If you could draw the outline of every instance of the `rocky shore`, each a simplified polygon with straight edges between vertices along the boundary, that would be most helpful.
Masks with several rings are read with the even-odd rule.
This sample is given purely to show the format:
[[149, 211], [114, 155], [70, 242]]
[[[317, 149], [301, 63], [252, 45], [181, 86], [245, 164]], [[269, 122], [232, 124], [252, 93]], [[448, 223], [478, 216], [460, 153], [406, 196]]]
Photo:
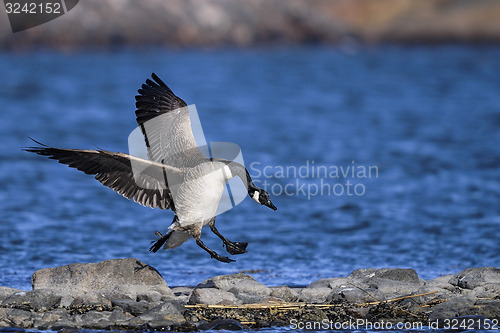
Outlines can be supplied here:
[[400, 43], [479, 42], [500, 43], [500, 2], [492, 0], [430, 0], [422, 1], [400, 0], [249, 0], [159, 0], [139, 1], [127, 0], [113, 1], [87, 0], [80, 2], [66, 14], [50, 22], [15, 34], [11, 31], [5, 11], [0, 12], [0, 49], [26, 49], [48, 47], [65, 50], [73, 50], [88, 47], [108, 48], [130, 46], [141, 48], [149, 46], [195, 47], [241, 46], [295, 44], [340, 44], [348, 46], [359, 43]]
[[482, 328], [497, 325], [500, 318], [500, 269], [492, 267], [470, 268], [456, 274], [425, 281], [412, 269], [358, 269], [346, 277], [321, 279], [304, 288], [292, 288], [285, 286], [268, 287], [258, 282], [250, 276], [242, 273], [212, 277], [200, 283], [195, 287], [169, 287], [164, 279], [156, 269], [134, 258], [108, 260], [98, 263], [76, 264], [39, 270], [34, 273], [31, 280], [33, 290], [25, 291], [0, 286], [0, 327], [10, 327], [30, 329], [71, 331], [81, 329], [177, 330], [186, 331], [215, 328], [238, 329], [242, 327], [256, 328], [274, 326], [289, 326], [299, 328], [331, 328], [340, 323], [384, 323], [392, 325], [399, 323], [421, 323], [425, 326], [432, 325], [447, 326], [451, 318], [466, 325]]

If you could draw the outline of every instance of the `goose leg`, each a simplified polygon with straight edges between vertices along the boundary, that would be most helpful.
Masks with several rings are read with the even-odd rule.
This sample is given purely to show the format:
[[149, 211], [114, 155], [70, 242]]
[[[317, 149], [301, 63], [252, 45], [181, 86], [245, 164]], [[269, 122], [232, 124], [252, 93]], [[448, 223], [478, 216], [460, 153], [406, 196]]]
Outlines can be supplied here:
[[248, 243], [244, 242], [232, 242], [227, 239], [216, 229], [215, 224], [215, 217], [210, 220], [209, 224], [211, 231], [215, 234], [222, 240], [227, 252], [233, 255], [242, 254], [247, 252], [246, 249]]
[[213, 258], [219, 261], [227, 263], [231, 262], [235, 262], [235, 260], [231, 259], [230, 258], [221, 256], [217, 253], [209, 248], [198, 238], [197, 240], [196, 238], [196, 242], [199, 246], [210, 254], [211, 258]]
[[231, 259], [230, 258], [221, 256], [213, 250], [207, 247], [201, 240], [201, 230], [203, 227], [203, 223], [198, 223], [200, 224], [195, 224], [188, 227], [190, 230], [190, 232], [193, 237], [196, 241], [197, 245], [201, 247], [203, 249], [210, 254], [211, 258], [213, 258], [219, 261], [227, 263], [236, 261]]

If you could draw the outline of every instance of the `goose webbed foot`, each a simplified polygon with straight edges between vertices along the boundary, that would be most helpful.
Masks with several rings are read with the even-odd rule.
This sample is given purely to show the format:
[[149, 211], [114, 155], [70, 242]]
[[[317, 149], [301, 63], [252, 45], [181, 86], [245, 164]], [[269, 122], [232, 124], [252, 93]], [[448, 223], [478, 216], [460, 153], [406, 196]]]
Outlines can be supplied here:
[[231, 254], [232, 255], [242, 254], [247, 252], [246, 250], [248, 243], [244, 242], [234, 242], [230, 241], [226, 238], [219, 232], [215, 226], [215, 218], [213, 218], [209, 223], [210, 228], [212, 232], [220, 238], [223, 242], [223, 246], [225, 246], [227, 252]]
[[227, 257], [222, 256], [216, 253], [215, 252], [212, 256], [211, 254], [211, 258], [213, 258], [221, 262], [228, 263], [235, 262], [236, 260], [231, 259]]
[[200, 247], [210, 254], [211, 258], [213, 258], [221, 262], [230, 263], [230, 262], [234, 262], [236, 261], [227, 257], [224, 257], [220, 255], [206, 246], [200, 239], [197, 239], [196, 242]]
[[232, 242], [226, 239], [223, 242], [227, 252], [231, 254], [231, 255], [235, 255], [242, 254], [247, 252], [246, 248], [247, 248], [248, 243], [244, 242]]

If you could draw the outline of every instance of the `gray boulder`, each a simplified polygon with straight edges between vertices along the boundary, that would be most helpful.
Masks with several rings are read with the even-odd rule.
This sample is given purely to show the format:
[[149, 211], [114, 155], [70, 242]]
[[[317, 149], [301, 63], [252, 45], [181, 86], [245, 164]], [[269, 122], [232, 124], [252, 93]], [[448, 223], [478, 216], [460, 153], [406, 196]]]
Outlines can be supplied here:
[[109, 320], [110, 315], [111, 317], [111, 312], [107, 311], [90, 311], [81, 315], [81, 321], [80, 323], [81, 327], [89, 329], [108, 329], [113, 326], [113, 322]]
[[421, 296], [415, 297], [410, 300], [403, 301], [403, 304], [422, 304], [430, 302], [439, 300], [440, 301], [449, 299], [456, 296], [450, 291], [437, 286], [429, 285], [425, 284], [412, 294], [416, 295], [425, 294]]
[[385, 298], [389, 298], [412, 294], [418, 290], [423, 285], [423, 281], [419, 279], [417, 273], [412, 269], [392, 269], [386, 268], [378, 269], [371, 268], [367, 269], [359, 269], [354, 271], [346, 280], [363, 289], [369, 288], [378, 290], [385, 295]]
[[40, 314], [35, 312], [28, 311], [14, 308], [0, 308], [0, 327], [10, 327], [29, 328], [33, 328], [36, 321], [39, 320]]
[[214, 288], [198, 288], [192, 291], [188, 304], [218, 304], [231, 305], [242, 304], [242, 301], [236, 297], [233, 293], [227, 291]]
[[495, 298], [500, 299], [500, 284], [486, 284], [476, 287], [474, 290], [476, 297], [481, 298]]
[[22, 290], [6, 287], [0, 287], [0, 303], [8, 297], [16, 293], [21, 292], [22, 292]]
[[343, 288], [338, 290], [334, 290], [327, 299], [327, 302], [332, 303], [338, 303], [344, 301], [353, 304], [361, 304], [371, 302], [383, 301], [386, 300], [386, 297], [380, 290], [372, 288], [364, 288], [363, 290], [353, 287]]
[[450, 284], [449, 281], [453, 275], [447, 275], [436, 278], [432, 280], [425, 281], [423, 285], [415, 292], [412, 294], [428, 294], [414, 298], [411, 301], [403, 302], [408, 304], [416, 302], [420, 304], [436, 300], [440, 300], [447, 299], [460, 295], [458, 288]]
[[433, 321], [446, 319], [473, 314], [474, 310], [473, 309], [474, 304], [474, 300], [467, 297], [461, 296], [463, 297], [456, 297], [449, 300], [440, 304], [433, 306], [431, 314], [429, 316], [429, 321]]
[[498, 324], [500, 321], [500, 299], [496, 299], [492, 300], [480, 300], [476, 301], [475, 306], [475, 310], [476, 310], [474, 314], [484, 316], [490, 319], [495, 319], [497, 323], [497, 327], [498, 329]]
[[184, 307], [180, 303], [174, 302], [165, 302], [151, 309], [139, 317], [142, 320], [148, 323], [148, 326], [153, 329], [171, 328], [173, 326], [179, 326], [185, 323], [186, 321], [182, 313], [184, 311]]
[[330, 280], [329, 283], [329, 288], [334, 289], [341, 289], [351, 287], [353, 286], [348, 283], [349, 279], [350, 278], [343, 277], [341, 278], [335, 278]]
[[288, 302], [294, 302], [298, 300], [299, 293], [294, 289], [288, 287], [288, 286], [284, 285], [280, 287], [271, 288], [272, 292], [271, 292], [270, 296], [275, 298], [281, 301]]
[[41, 289], [26, 292], [22, 291], [14, 294], [6, 298], [1, 304], [2, 307], [16, 308], [24, 310], [33, 311], [40, 311], [55, 308], [59, 306], [62, 297], [51, 290]]
[[91, 308], [103, 310], [111, 308], [112, 304], [110, 300], [106, 298], [100, 293], [92, 292], [81, 294], [75, 297], [68, 297], [66, 294], [63, 298], [61, 302], [61, 306], [68, 306], [64, 303], [71, 301], [69, 305], [70, 308], [76, 308], [76, 307], [84, 309], [87, 308]]
[[370, 283], [379, 279], [385, 279], [387, 280], [404, 282], [416, 284], [420, 283], [417, 273], [412, 269], [404, 269], [396, 268], [392, 269], [388, 268], [377, 269], [373, 268], [369, 268], [367, 269], [358, 269], [352, 272], [349, 278], [352, 280], [363, 282]]
[[126, 259], [118, 259], [108, 260], [97, 263], [74, 264], [53, 268], [48, 268], [39, 270], [34, 273], [31, 280], [32, 284], [34, 290], [43, 289], [48, 289], [53, 290], [59, 294], [73, 297], [80, 296], [90, 293], [98, 293], [109, 299], [118, 299], [122, 298], [136, 300], [138, 295], [143, 295], [154, 292], [164, 295], [172, 295], [166, 282], [157, 270], [135, 258], [128, 258]]
[[243, 304], [247, 304], [262, 303], [267, 301], [271, 298], [267, 295], [257, 294], [246, 292], [239, 292], [235, 293], [235, 295], [241, 302]]
[[337, 279], [335, 278], [323, 278], [325, 279], [320, 279], [316, 281], [311, 283], [308, 287], [309, 288], [329, 288], [330, 286], [330, 282]]
[[328, 299], [332, 291], [330, 288], [322, 287], [318, 287], [316, 288], [303, 288], [299, 294], [298, 297], [299, 301], [305, 302], [308, 303], [319, 304], [327, 302]]
[[118, 307], [114, 308], [110, 315], [108, 319], [114, 324], [112, 325], [126, 325], [126, 324], [130, 319], [134, 317], [132, 314], [126, 312], [122, 309]]
[[441, 320], [465, 316], [483, 316], [492, 320], [500, 320], [500, 300], [476, 300], [464, 296], [453, 298], [445, 302], [432, 307], [432, 311], [429, 317], [429, 321], [443, 321]]
[[61, 308], [57, 308], [52, 310], [43, 312], [35, 322], [34, 327], [41, 330], [47, 330], [53, 328], [58, 328], [58, 329], [74, 327], [75, 326], [72, 320], [70, 313], [65, 309]]
[[348, 278], [342, 277], [338, 278], [331, 278], [321, 279], [316, 281], [312, 283], [307, 287], [311, 288], [327, 288], [336, 289], [340, 288], [351, 287], [352, 286], [348, 284]]
[[121, 325], [125, 327], [133, 328], [137, 329], [138, 328], [143, 329], [147, 325], [146, 321], [145, 321], [138, 317], [132, 317], [124, 323]]
[[312, 283], [301, 291], [299, 298], [306, 302], [314, 303], [346, 301], [350, 303], [357, 304], [376, 301], [383, 301], [391, 298], [405, 295], [409, 295], [417, 291], [424, 283], [413, 269], [395, 269], [383, 268], [381, 269], [370, 268], [355, 270], [347, 277], [321, 279]]
[[425, 281], [424, 286], [431, 288], [435, 288], [449, 291], [451, 293], [457, 293], [459, 289], [455, 286], [449, 283], [450, 279], [455, 276], [453, 275], [444, 275], [446, 276], [441, 276], [436, 278], [432, 280]]
[[158, 302], [166, 298], [175, 297], [172, 295], [163, 295], [156, 291], [152, 290], [147, 293], [142, 294], [138, 294], [136, 298], [137, 301], [156, 302]]
[[176, 288], [172, 288], [171, 290], [175, 298], [175, 300], [179, 301], [183, 303], [187, 303], [193, 290], [193, 288], [187, 287], [174, 287]]
[[258, 282], [252, 277], [249, 275], [241, 273], [235, 274], [223, 275], [212, 277], [197, 285], [196, 289], [197, 288], [216, 288], [222, 290], [234, 292], [242, 292], [255, 293], [268, 295], [272, 292], [268, 287]]
[[144, 300], [139, 301], [127, 300], [112, 300], [112, 306], [121, 308], [124, 311], [134, 316], [139, 316], [160, 305], [160, 302], [151, 303]]
[[472, 290], [478, 287], [490, 284], [500, 284], [500, 269], [493, 267], [481, 267], [479, 268], [469, 268], [460, 272], [452, 277], [449, 281], [449, 283], [455, 286], [466, 289], [470, 289]]
[[269, 298], [272, 290], [266, 286], [258, 282], [252, 277], [246, 274], [240, 273], [235, 274], [216, 276], [208, 279], [199, 284], [194, 291], [206, 288], [214, 288], [222, 291], [226, 291], [234, 294], [243, 304], [254, 303], [258, 303], [264, 301]]
[[[126, 313], [120, 308], [117, 307], [111, 311], [88, 311], [83, 314], [79, 315], [75, 315], [71, 318], [71, 322], [73, 328], [84, 328], [88, 329], [99, 330], [103, 329], [108, 330], [112, 329], [118, 326], [126, 327], [129, 326], [131, 321], [138, 318], [134, 317], [130, 314]], [[58, 328], [60, 323], [56, 323], [51, 329]], [[138, 325], [144, 324], [144, 321], [136, 320]]]
[[387, 298], [391, 298], [400, 296], [409, 295], [415, 292], [421, 287], [421, 283], [413, 283], [396, 281], [388, 279], [379, 279], [375, 285], [377, 290], [384, 294]]

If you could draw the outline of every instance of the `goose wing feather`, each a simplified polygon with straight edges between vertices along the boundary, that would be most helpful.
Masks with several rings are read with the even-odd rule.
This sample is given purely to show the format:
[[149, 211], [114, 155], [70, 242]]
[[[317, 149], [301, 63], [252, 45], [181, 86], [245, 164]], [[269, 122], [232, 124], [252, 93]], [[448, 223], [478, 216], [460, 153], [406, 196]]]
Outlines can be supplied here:
[[172, 91], [156, 74], [152, 73], [152, 80], [148, 79], [146, 81], [138, 91], [139, 95], [136, 96], [136, 120], [142, 131], [145, 136], [148, 153], [148, 159], [165, 164], [180, 168], [187, 167], [191, 167], [202, 161], [204, 157], [198, 147], [192, 131], [189, 111], [186, 103], [180, 98], [175, 95]]
[[[165, 172], [182, 176], [182, 172], [169, 166], [139, 158], [123, 153], [118, 153], [100, 150], [61, 149], [42, 145], [44, 146], [24, 148], [25, 151], [32, 152], [58, 161], [71, 167], [90, 175], [94, 175], [97, 180], [114, 191], [128, 199], [132, 199], [136, 202], [147, 207], [174, 210], [172, 196], [166, 181]], [[142, 171], [134, 176], [132, 167], [132, 163]]]
[[162, 114], [182, 108], [187, 106], [186, 102], [174, 94], [170, 88], [154, 73], [152, 73], [152, 78], [154, 81], [147, 79], [145, 84], [138, 90], [139, 94], [135, 97], [136, 101], [136, 120], [139, 126], [140, 125]]

